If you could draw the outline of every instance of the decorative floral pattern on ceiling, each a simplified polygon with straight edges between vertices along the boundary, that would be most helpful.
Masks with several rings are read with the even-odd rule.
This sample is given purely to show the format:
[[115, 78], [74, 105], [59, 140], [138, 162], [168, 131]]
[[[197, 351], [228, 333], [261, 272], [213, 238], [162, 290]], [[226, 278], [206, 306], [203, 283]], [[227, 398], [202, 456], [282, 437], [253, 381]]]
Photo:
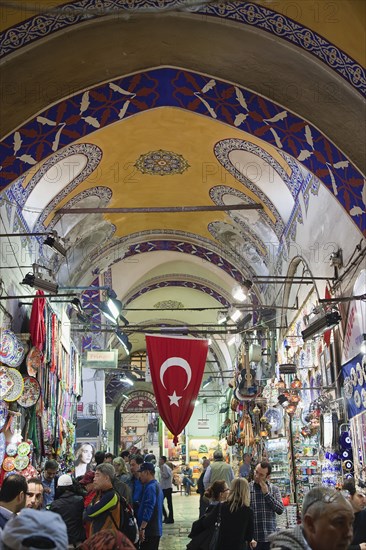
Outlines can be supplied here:
[[296, 115], [271, 101], [243, 88], [196, 73], [174, 68], [163, 67], [117, 79], [66, 99], [48, 109], [5, 138], [0, 145], [0, 156], [3, 160], [0, 187], [5, 187], [38, 162], [77, 139], [81, 139], [96, 130], [148, 109], [169, 106], [185, 109], [241, 129], [262, 139], [277, 148], [294, 157], [321, 180], [342, 205], [360, 230], [366, 234], [366, 218], [363, 197], [365, 182], [363, 175], [345, 156], [341, 151], [316, 128]]
[[164, 300], [166, 301], [161, 301], [154, 304], [154, 308], [159, 310], [166, 309], [183, 309], [185, 305], [181, 302], [172, 300]]
[[42, 13], [22, 22], [0, 34], [0, 57], [3, 57], [29, 44], [52, 34], [58, 31], [88, 20], [120, 13], [124, 16], [126, 11], [134, 12], [140, 9], [162, 11], [183, 9], [191, 14], [200, 17], [204, 15], [233, 21], [237, 24], [247, 25], [262, 30], [301, 48], [327, 65], [331, 70], [336, 72], [358, 91], [362, 94], [366, 94], [366, 76], [365, 69], [358, 63], [341, 50], [314, 31], [285, 16], [265, 7], [249, 2], [228, 2], [224, 4], [211, 4], [200, 7], [194, 6], [188, 8], [184, 0], [167, 0], [162, 3], [158, 0], [108, 0], [107, 9], [103, 13], [103, 4], [98, 0], [81, 0], [60, 6], [48, 13]]
[[188, 162], [184, 159], [182, 155], [169, 151], [160, 150], [156, 151], [152, 151], [148, 153], [140, 155], [134, 166], [143, 174], [158, 175], [163, 176], [168, 175], [181, 174], [189, 168]]

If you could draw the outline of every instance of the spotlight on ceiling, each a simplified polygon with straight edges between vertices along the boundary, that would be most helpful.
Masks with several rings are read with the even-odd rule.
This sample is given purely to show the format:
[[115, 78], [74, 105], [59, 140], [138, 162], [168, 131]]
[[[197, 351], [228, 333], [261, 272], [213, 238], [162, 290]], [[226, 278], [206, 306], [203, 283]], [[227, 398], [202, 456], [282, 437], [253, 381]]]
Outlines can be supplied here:
[[228, 315], [222, 312], [218, 312], [217, 321], [217, 322], [219, 325], [223, 325], [223, 324], [227, 323], [228, 319]]
[[60, 254], [65, 257], [67, 252], [65, 248], [61, 243], [59, 238], [57, 234], [58, 233], [54, 231], [45, 239], [44, 244], [48, 246], [52, 249], [56, 251]]
[[[98, 307], [105, 317], [115, 324], [117, 324], [117, 320], [121, 315], [123, 307], [121, 301], [117, 299], [117, 294], [112, 290], [107, 291], [107, 300], [99, 303]], [[129, 322], [122, 316], [122, 320], [126, 325]]]
[[202, 385], [202, 389], [206, 388], [212, 381], [212, 377], [211, 376], [205, 380]]
[[321, 312], [315, 319], [314, 321], [310, 322], [308, 326], [301, 332], [302, 337], [304, 341], [317, 337], [321, 335], [326, 331], [336, 326], [341, 321], [341, 317], [338, 311], [334, 310], [335, 311], [326, 312], [325, 314]]
[[80, 299], [75, 297], [70, 302], [71, 307], [78, 313], [81, 314], [83, 314], [83, 308]]
[[121, 344], [126, 354], [129, 355], [132, 348], [132, 344], [129, 341], [128, 336], [121, 331], [116, 329], [115, 334], [118, 340]]
[[33, 288], [41, 290], [48, 292], [52, 294], [58, 294], [58, 284], [44, 279], [41, 277], [31, 273], [28, 273], [23, 279], [20, 284], [32, 287]]
[[234, 286], [232, 291], [232, 295], [234, 299], [240, 302], [244, 302], [247, 299], [249, 291], [252, 285], [253, 284], [249, 281], [245, 281], [241, 284], [238, 284]]
[[235, 308], [231, 308], [229, 312], [229, 315], [231, 319], [233, 322], [237, 322], [242, 316], [242, 312], [239, 310]]

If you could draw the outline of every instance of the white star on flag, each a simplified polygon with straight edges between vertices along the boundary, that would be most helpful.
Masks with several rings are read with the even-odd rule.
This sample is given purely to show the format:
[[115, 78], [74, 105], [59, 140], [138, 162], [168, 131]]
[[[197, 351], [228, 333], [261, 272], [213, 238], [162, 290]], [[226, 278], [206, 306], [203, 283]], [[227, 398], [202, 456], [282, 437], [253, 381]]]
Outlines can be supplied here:
[[175, 405], [178, 407], [179, 407], [178, 401], [183, 397], [181, 396], [177, 396], [175, 390], [171, 396], [168, 396], [170, 400], [170, 406]]

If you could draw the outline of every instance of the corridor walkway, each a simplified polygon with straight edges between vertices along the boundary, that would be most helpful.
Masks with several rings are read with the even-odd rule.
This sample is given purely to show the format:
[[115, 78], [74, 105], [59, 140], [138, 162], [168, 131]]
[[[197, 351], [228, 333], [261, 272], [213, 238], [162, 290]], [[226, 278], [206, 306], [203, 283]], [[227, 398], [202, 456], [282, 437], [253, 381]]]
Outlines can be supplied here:
[[173, 504], [175, 524], [163, 524], [163, 535], [160, 543], [159, 550], [185, 550], [186, 546], [190, 539], [187, 536], [190, 531], [192, 523], [194, 520], [198, 519], [199, 501], [199, 497], [196, 493], [192, 493], [189, 497], [184, 496], [179, 493], [173, 493]]

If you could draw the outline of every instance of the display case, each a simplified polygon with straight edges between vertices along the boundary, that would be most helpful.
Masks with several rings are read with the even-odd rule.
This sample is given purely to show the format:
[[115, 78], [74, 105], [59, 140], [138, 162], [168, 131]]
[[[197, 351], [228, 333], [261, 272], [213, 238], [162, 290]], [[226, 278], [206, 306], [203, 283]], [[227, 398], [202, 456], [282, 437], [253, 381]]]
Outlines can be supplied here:
[[286, 438], [278, 438], [274, 439], [270, 439], [266, 441], [266, 448], [269, 461], [272, 466], [272, 470], [270, 478], [272, 483], [279, 487], [282, 496], [291, 495], [292, 493], [292, 489], [290, 467], [291, 461], [289, 458], [289, 451], [288, 442]]

